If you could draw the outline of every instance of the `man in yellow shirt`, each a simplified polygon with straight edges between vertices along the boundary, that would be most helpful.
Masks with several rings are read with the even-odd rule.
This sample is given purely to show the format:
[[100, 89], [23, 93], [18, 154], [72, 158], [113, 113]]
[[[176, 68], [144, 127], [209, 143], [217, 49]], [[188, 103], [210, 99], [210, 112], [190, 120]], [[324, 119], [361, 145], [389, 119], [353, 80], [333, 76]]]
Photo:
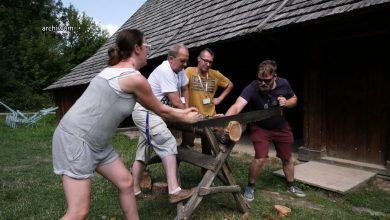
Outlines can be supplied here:
[[[190, 67], [186, 68], [185, 72], [189, 81], [189, 106], [197, 108], [202, 115], [212, 117], [216, 115], [215, 106], [221, 103], [233, 88], [233, 84], [230, 80], [217, 70], [211, 69], [214, 59], [214, 53], [209, 48], [205, 48], [200, 53], [197, 59], [198, 63], [197, 67]], [[192, 133], [183, 133], [183, 145], [192, 146], [194, 145], [194, 141], [195, 135]], [[201, 136], [202, 148], [202, 153], [211, 154], [211, 150], [205, 136]], [[219, 87], [224, 89], [219, 97], [214, 97], [216, 92]]]

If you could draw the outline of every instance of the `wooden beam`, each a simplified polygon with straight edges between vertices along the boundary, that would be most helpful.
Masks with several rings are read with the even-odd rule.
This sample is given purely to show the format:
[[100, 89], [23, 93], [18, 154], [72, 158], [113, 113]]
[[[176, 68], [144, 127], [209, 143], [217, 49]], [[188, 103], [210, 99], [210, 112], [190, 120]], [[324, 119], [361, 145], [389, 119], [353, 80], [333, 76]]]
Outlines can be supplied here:
[[218, 154], [221, 149], [224, 153], [226, 150], [224, 146], [218, 146], [220, 145], [218, 141], [216, 139], [213, 133], [210, 128], [205, 128], [204, 130], [204, 134], [208, 140], [210, 144], [211, 149], [215, 154], [216, 155]]
[[184, 215], [184, 209], [183, 202], [179, 202], [177, 205], [177, 218], [175, 219], [186, 219]]
[[236, 185], [232, 186], [226, 186], [208, 187], [201, 187], [199, 190], [198, 194], [202, 196], [212, 194], [219, 193], [236, 192], [240, 192], [240, 186]]
[[[243, 197], [241, 193], [239, 192], [233, 192], [233, 197], [234, 197], [237, 204], [238, 204], [239, 208], [242, 213], [246, 213], [249, 212], [249, 208], [250, 208], [249, 204], [245, 202]], [[231, 185], [237, 185], [235, 180], [230, 171], [229, 167], [225, 163], [222, 167], [221, 170], [224, 175], [226, 178], [230, 186]]]
[[203, 154], [194, 150], [189, 149], [181, 147], [179, 147], [178, 150], [177, 158], [178, 160], [187, 162], [196, 166], [204, 168], [208, 170], [216, 171], [216, 167], [218, 163], [217, 159], [213, 157], [210, 155]]

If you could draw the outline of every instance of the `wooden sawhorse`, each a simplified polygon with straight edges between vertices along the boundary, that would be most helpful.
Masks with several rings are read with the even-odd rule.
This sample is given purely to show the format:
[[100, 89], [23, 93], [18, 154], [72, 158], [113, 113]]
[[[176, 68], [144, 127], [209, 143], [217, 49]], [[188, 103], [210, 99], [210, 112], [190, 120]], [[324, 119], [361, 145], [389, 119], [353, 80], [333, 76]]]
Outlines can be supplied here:
[[[177, 208], [177, 215], [175, 219], [181, 220], [182, 219], [191, 219], [192, 214], [205, 196], [216, 193], [232, 193], [239, 208], [242, 213], [248, 212], [249, 205], [244, 200], [241, 194], [241, 188], [236, 183], [229, 166], [227, 160], [236, 142], [229, 139], [230, 138], [226, 135], [214, 133], [210, 128], [205, 128], [201, 131], [197, 131], [205, 135], [210, 143], [214, 156], [203, 154], [194, 150], [183, 147], [179, 147], [177, 157], [178, 161], [184, 161], [199, 167], [205, 168], [207, 170], [192, 196], [183, 206], [183, 202], [178, 203]], [[211, 186], [216, 176], [219, 177], [226, 186]], [[221, 142], [216, 139], [225, 139]], [[241, 136], [241, 126], [239, 135]], [[221, 138], [217, 138], [218, 135]]]
[[[282, 108], [276, 107], [271, 109], [254, 111], [226, 117], [210, 119], [198, 122], [195, 127], [181, 124], [167, 124], [171, 128], [183, 131], [195, 131], [206, 136], [211, 145], [211, 149], [215, 156], [203, 154], [194, 150], [183, 147], [179, 147], [177, 157], [178, 161], [184, 161], [207, 170], [197, 187], [194, 193], [187, 202], [183, 206], [183, 202], [178, 203], [177, 208], [177, 215], [175, 219], [179, 220], [186, 219], [191, 219], [191, 216], [197, 207], [201, 202], [204, 196], [216, 193], [232, 193], [239, 208], [242, 213], [247, 213], [250, 205], [246, 203], [241, 193], [241, 188], [236, 183], [229, 166], [227, 160], [234, 146], [241, 136], [241, 127], [240, 123], [247, 123], [249, 122], [260, 121], [275, 115], [283, 115]], [[211, 186], [216, 176], [219, 177], [226, 186]], [[219, 127], [227, 123], [230, 124], [224, 129], [220, 129], [213, 133], [213, 126]]]

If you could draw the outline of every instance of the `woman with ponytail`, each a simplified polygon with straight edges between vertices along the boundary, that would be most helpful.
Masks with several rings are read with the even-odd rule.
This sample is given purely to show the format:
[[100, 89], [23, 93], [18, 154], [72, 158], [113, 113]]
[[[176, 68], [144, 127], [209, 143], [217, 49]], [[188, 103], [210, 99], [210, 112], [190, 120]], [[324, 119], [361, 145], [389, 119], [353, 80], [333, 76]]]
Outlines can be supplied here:
[[111, 138], [115, 133], [118, 126], [125, 118], [131, 115], [136, 101], [165, 119], [178, 122], [191, 123], [196, 122], [202, 117], [195, 108], [189, 108], [185, 110], [171, 108], [159, 102], [153, 94], [148, 82], [138, 70], [147, 64], [147, 58], [150, 48], [142, 32], [135, 29], [126, 29], [118, 33], [115, 45], [108, 50], [108, 67], [102, 70], [90, 83], [88, 87], [82, 95], [63, 117], [54, 133], [52, 147], [54, 172], [62, 177], [63, 185], [68, 208], [62, 219], [85, 219], [88, 215], [90, 203], [91, 187], [91, 179], [96, 171], [113, 183], [118, 190], [120, 206], [126, 219], [139, 219], [133, 188], [132, 176], [109, 142]]

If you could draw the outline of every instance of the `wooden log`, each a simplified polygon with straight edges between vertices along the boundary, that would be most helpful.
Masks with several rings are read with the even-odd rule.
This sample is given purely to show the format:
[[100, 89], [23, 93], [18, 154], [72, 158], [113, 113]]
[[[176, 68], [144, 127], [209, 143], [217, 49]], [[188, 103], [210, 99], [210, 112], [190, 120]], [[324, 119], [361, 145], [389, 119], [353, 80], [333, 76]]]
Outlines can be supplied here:
[[152, 194], [156, 196], [167, 195], [168, 193], [168, 187], [167, 183], [163, 182], [155, 182], [154, 184], [153, 182], [152, 193]]
[[240, 123], [236, 121], [230, 121], [228, 125], [224, 130], [225, 134], [227, 134], [229, 137], [231, 141], [238, 142], [240, 140], [242, 133], [242, 127]]
[[232, 186], [226, 186], [208, 187], [200, 187], [199, 191], [199, 195], [203, 196], [206, 195], [218, 193], [238, 192], [240, 192], [240, 186], [236, 185]]
[[141, 188], [150, 189], [148, 190], [152, 189], [152, 180], [150, 175], [148, 171], [144, 171], [142, 179], [140, 183], [140, 186]]
[[236, 121], [232, 121], [224, 128], [214, 128], [213, 130], [218, 141], [223, 144], [227, 144], [230, 141], [237, 142], [241, 139], [242, 131], [242, 127], [240, 123]]
[[284, 217], [290, 214], [291, 213], [291, 209], [288, 207], [281, 205], [275, 205], [274, 208], [275, 209], [279, 216]]

